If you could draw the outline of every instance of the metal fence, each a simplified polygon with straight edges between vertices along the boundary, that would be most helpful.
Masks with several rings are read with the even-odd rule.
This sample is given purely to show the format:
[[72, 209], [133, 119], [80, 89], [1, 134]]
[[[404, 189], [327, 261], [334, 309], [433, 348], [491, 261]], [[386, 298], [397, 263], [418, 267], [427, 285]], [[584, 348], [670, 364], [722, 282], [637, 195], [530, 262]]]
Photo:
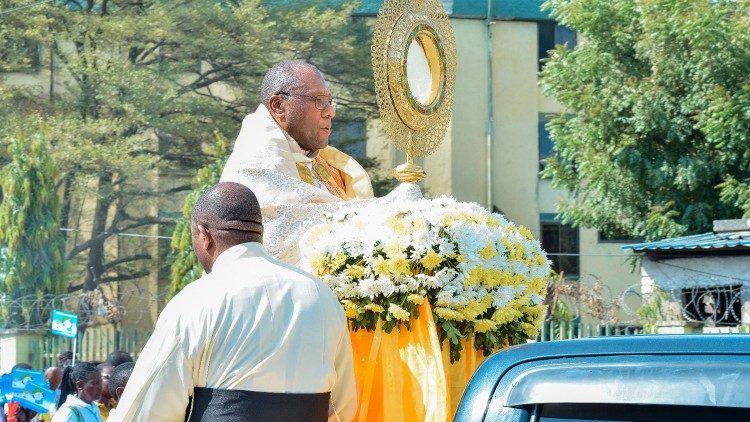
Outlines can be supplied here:
[[539, 341], [547, 341], [591, 337], [632, 335], [650, 333], [641, 326], [621, 326], [601, 324], [587, 324], [577, 321], [562, 321], [558, 322], [552, 321], [545, 321], [536, 340]]
[[[76, 356], [77, 361], [104, 361], [111, 352], [118, 350], [126, 351], [135, 359], [140, 353], [152, 331], [116, 328], [112, 326], [103, 326], [87, 329], [83, 334], [79, 333]], [[50, 335], [46, 335], [39, 340], [31, 344], [32, 365], [36, 368], [46, 368], [58, 365], [58, 356], [61, 352], [72, 350], [73, 343], [71, 339]]]
[[[594, 337], [635, 335], [642, 334], [663, 334], [676, 333], [679, 331], [673, 331], [665, 330], [669, 325], [662, 326], [658, 324], [653, 326], [647, 327], [636, 325], [614, 325], [585, 323], [575, 321], [545, 321], [541, 328], [540, 332], [535, 341], [547, 341]], [[691, 330], [684, 330], [681, 332], [702, 333], [750, 333], [750, 324], [717, 326], [694, 324]]]

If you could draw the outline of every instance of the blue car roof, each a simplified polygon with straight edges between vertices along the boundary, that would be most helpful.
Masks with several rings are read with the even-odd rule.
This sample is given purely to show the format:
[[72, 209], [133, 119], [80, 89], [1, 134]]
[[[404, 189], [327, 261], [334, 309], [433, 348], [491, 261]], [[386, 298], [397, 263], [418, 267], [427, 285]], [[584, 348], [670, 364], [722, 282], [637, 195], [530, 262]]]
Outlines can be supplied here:
[[[686, 393], [679, 395], [668, 391], [664, 394], [638, 398], [644, 404], [672, 404], [717, 405], [715, 401], [703, 403], [700, 389], [690, 376], [694, 373], [709, 371], [702, 376], [720, 377], [730, 373], [736, 377], [750, 382], [750, 334], [705, 335], [647, 335], [591, 338], [535, 343], [516, 346], [493, 354], [478, 368], [467, 387], [456, 415], [456, 420], [482, 420], [494, 395], [502, 395], [504, 406], [515, 406], [532, 403], [579, 402], [576, 398], [565, 394], [578, 385], [615, 385], [595, 398], [587, 394], [587, 400], [600, 400], [607, 403], [628, 402], [629, 398], [622, 393], [657, 378], [672, 383], [674, 388], [683, 388]], [[750, 407], [750, 399], [745, 399], [734, 393], [723, 398], [722, 406]], [[681, 373], [687, 377], [677, 382], [670, 374]], [[514, 377], [512, 391], [505, 391], [511, 389], [507, 377]], [[515, 368], [523, 368], [524, 373], [521, 377]], [[608, 380], [617, 378], [617, 384], [608, 384]], [[701, 354], [701, 358], [689, 357]]]

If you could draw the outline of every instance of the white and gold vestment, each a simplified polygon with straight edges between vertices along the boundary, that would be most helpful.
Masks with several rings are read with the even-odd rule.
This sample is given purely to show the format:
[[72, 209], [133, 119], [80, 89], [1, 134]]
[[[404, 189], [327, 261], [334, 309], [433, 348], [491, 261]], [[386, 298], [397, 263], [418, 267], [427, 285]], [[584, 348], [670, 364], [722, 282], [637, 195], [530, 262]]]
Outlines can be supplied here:
[[297, 242], [301, 236], [324, 212], [344, 205], [344, 201], [372, 199], [373, 193], [368, 174], [353, 158], [330, 146], [311, 154], [303, 150], [298, 143], [281, 129], [265, 106], [260, 104], [255, 112], [245, 117], [239, 134], [221, 177], [222, 182], [228, 181], [240, 183], [250, 188], [258, 198], [261, 207], [265, 232], [264, 243], [271, 255], [291, 264], [296, 264], [300, 257]]

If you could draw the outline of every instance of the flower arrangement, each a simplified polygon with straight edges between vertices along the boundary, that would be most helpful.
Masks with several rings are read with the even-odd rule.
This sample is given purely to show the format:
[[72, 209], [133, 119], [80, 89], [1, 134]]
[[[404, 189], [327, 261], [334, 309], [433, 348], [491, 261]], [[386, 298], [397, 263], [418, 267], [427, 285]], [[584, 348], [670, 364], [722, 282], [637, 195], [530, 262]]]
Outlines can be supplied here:
[[515, 344], [536, 336], [546, 310], [543, 300], [550, 263], [540, 245], [527, 228], [510, 223], [501, 214], [489, 212], [477, 204], [458, 202], [451, 198], [441, 197], [433, 200], [424, 199], [389, 205], [375, 203], [364, 207], [344, 209], [325, 216], [323, 222], [311, 228], [301, 240], [303, 266], [323, 280], [339, 298], [353, 329], [375, 330], [378, 320], [386, 333], [402, 325], [409, 330], [409, 319], [419, 317], [419, 305], [426, 301], [430, 303], [442, 343], [449, 338], [451, 362], [460, 359], [462, 339], [474, 336], [474, 347], [487, 355], [501, 347], [505, 341]]

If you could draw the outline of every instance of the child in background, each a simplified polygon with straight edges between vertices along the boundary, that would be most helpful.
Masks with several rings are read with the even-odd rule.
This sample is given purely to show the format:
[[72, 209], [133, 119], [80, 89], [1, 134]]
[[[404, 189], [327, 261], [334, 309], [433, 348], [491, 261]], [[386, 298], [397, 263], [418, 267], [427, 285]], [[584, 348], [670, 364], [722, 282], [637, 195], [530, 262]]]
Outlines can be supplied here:
[[99, 369], [90, 362], [80, 362], [71, 367], [67, 367], [63, 372], [61, 387], [61, 400], [65, 400], [63, 404], [58, 404], [58, 408], [52, 419], [52, 422], [104, 422], [95, 401], [100, 398], [102, 390], [102, 378]]
[[110, 377], [109, 384], [110, 394], [114, 399], [115, 401], [119, 400], [122, 395], [126, 385], [129, 379], [135, 365], [135, 362], [127, 362], [117, 366], [113, 371]]
[[109, 363], [105, 362], [98, 365], [97, 366], [101, 374], [102, 380], [102, 387], [101, 398], [98, 400], [97, 405], [103, 420], [106, 421], [109, 415], [110, 410], [114, 407], [115, 401], [111, 395], [109, 387], [111, 375], [115, 367]]

